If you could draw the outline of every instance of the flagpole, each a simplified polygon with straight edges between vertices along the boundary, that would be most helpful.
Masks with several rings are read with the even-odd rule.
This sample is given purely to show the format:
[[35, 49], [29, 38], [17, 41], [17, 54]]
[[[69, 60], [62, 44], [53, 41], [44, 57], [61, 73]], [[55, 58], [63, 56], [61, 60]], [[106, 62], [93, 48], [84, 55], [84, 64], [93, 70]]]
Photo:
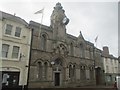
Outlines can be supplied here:
[[[40, 29], [38, 34], [38, 38], [39, 40], [41, 29], [43, 18], [44, 12], [43, 10], [42, 15], [40, 25]], [[43, 9], [44, 11], [44, 8]]]
[[96, 42], [96, 49], [97, 47], [97, 40]]
[[40, 14], [41, 12], [42, 15], [40, 25], [38, 31], [39, 29], [38, 34], [38, 47], [39, 49], [39, 45], [40, 39], [39, 41], [40, 37], [40, 36], [42, 24], [44, 12], [44, 8], [34, 13], [35, 14]]
[[95, 39], [96, 49], [97, 47], [97, 45], [98, 35]]

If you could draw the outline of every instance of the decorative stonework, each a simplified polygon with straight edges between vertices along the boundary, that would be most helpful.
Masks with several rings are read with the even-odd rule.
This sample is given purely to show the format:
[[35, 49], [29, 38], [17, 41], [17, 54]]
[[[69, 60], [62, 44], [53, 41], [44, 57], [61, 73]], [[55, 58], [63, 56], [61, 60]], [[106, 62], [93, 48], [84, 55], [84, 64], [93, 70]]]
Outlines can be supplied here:
[[[55, 7], [51, 16], [51, 28], [47, 30], [41, 29], [41, 32], [45, 32], [43, 33], [48, 35], [46, 36], [50, 38], [46, 38], [46, 43], [43, 45], [46, 45], [46, 49], [44, 50], [41, 49], [41, 44], [43, 43], [42, 41], [35, 43], [33, 43], [33, 48], [38, 43], [40, 48], [36, 49], [32, 49], [31, 60], [30, 60], [32, 64], [34, 61], [41, 59], [43, 65], [46, 61], [50, 64], [48, 64], [47, 73], [48, 71], [46, 78], [41, 81], [37, 82], [40, 85], [44, 87], [55, 86], [71, 86], [71, 87], [79, 85], [79, 86], [84, 85], [94, 85], [95, 83], [95, 68], [92, 68], [91, 65], [93, 65], [95, 57], [93, 55], [93, 51], [94, 51], [92, 47], [94, 47], [94, 45], [89, 42], [85, 40], [81, 32], [80, 33], [78, 37], [73, 36], [66, 33], [66, 24], [67, 24], [65, 19], [66, 17], [65, 12], [63, 9], [63, 8], [60, 3], [57, 3]], [[31, 86], [31, 81], [33, 77], [35, 78], [37, 76], [31, 76], [32, 72], [31, 70], [34, 70], [35, 73], [39, 73], [38, 72], [36, 69], [35, 71], [36, 67], [31, 65], [30, 75], [29, 82]], [[33, 42], [38, 41], [36, 35], [33, 35]], [[39, 30], [40, 29], [36, 27], [36, 24], [31, 25], [35, 30]], [[45, 26], [40, 27], [43, 28], [47, 26]], [[45, 76], [45, 72], [43, 75]], [[88, 75], [85, 74], [87, 73]], [[99, 60], [98, 58], [97, 60]], [[41, 40], [41, 37], [40, 38]], [[37, 54], [34, 54], [35, 53]], [[43, 84], [44, 83], [46, 84]], [[46, 85], [48, 86], [45, 86]]]

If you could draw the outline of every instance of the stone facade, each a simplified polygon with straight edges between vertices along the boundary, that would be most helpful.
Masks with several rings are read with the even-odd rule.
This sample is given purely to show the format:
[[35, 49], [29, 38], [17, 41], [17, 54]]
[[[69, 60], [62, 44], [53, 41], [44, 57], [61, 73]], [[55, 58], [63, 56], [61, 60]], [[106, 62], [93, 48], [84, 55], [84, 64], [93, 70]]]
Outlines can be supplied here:
[[105, 81], [106, 85], [113, 85], [114, 84], [116, 80], [116, 76], [120, 75], [119, 74], [119, 69], [118, 71], [119, 67], [119, 63], [118, 58], [114, 57], [114, 56], [109, 54], [109, 49], [107, 46], [103, 47], [102, 58], [102, 59], [104, 67], [104, 69], [105, 73], [104, 71]]
[[94, 51], [95, 55], [94, 53], [95, 65], [95, 69], [96, 81], [96, 85], [104, 85], [105, 81], [104, 73], [104, 69], [102, 60], [101, 55], [102, 57], [102, 51], [99, 49], [95, 47]]
[[0, 15], [3, 15], [0, 18], [0, 40], [1, 44], [0, 48], [1, 54], [0, 53], [1, 57], [0, 55], [1, 60], [0, 61], [2, 65], [0, 65], [0, 72], [2, 72], [2, 77], [4, 77], [0, 80], [2, 80], [2, 85], [6, 87], [12, 87], [23, 86], [27, 85], [28, 70], [29, 60], [29, 56], [31, 40], [31, 29], [29, 28], [29, 24], [25, 21], [19, 17], [3, 12], [0, 12]]
[[[32, 41], [31, 50], [29, 78], [28, 85], [29, 88], [48, 87], [56, 87], [54, 86], [63, 87], [83, 86], [88, 85], [95, 85], [96, 83], [96, 77], [95, 73], [97, 72], [97, 73], [100, 78], [100, 73], [99, 73], [94, 69], [100, 67], [101, 69], [97, 71], [99, 71], [103, 70], [103, 66], [99, 60], [101, 60], [101, 50], [98, 49], [94, 47], [94, 44], [90, 42], [85, 40], [81, 32], [80, 33], [78, 37], [76, 37], [66, 33], [66, 25], [68, 24], [69, 20], [65, 14], [65, 12], [62, 7], [60, 3], [57, 3], [55, 7], [51, 16], [51, 25], [49, 26], [42, 25], [36, 22], [32, 21], [30, 21], [30, 26], [32, 29]], [[96, 64], [96, 68], [95, 66]]]

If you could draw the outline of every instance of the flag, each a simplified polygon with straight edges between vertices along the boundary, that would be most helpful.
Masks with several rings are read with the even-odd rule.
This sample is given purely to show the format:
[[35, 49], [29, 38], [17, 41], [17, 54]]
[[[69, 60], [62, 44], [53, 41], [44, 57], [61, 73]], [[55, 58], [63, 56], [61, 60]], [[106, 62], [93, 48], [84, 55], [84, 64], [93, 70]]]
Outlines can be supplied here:
[[34, 14], [38, 14], [43, 13], [44, 9], [44, 8], [40, 10], [34, 13]]
[[95, 42], [97, 42], [98, 36], [95, 38]]

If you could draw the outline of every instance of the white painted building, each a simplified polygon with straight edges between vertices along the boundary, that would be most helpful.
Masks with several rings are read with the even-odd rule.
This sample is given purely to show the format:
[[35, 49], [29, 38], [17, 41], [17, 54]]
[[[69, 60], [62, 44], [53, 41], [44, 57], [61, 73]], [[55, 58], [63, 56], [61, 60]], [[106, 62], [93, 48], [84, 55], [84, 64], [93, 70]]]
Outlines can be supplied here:
[[2, 85], [5, 86], [15, 87], [18, 86], [23, 86], [27, 85], [28, 72], [29, 60], [30, 49], [31, 39], [31, 32], [32, 32], [27, 22], [19, 17], [6, 13], [0, 11], [0, 33], [0, 49], [1, 51], [0, 56], [2, 60], [1, 59], [0, 71], [2, 71]]
[[105, 73], [104, 71], [105, 75], [105, 80], [106, 84], [110, 85], [108, 84], [114, 84], [114, 83], [116, 79], [115, 77], [117, 76], [119, 72], [118, 71], [118, 58], [114, 57], [114, 56], [109, 54], [109, 52], [108, 47], [103, 47], [103, 51], [102, 55], [104, 68]]

